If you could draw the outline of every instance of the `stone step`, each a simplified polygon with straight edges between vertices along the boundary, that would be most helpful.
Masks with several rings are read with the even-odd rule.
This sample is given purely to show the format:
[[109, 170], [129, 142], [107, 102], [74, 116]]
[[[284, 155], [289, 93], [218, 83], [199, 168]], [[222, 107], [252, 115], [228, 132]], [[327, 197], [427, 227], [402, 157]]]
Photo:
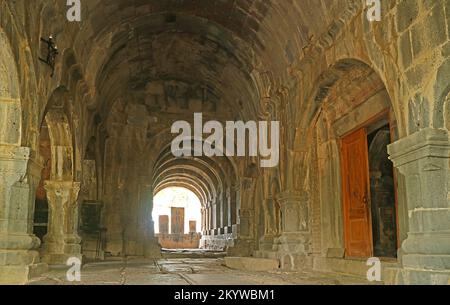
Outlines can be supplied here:
[[238, 270], [249, 271], [268, 271], [275, 270], [279, 269], [280, 264], [279, 260], [273, 259], [258, 258], [244, 257], [225, 257], [225, 265], [229, 268]]
[[[367, 266], [367, 260], [349, 259], [337, 258], [315, 257], [313, 260], [313, 270], [323, 272], [331, 272], [350, 275], [356, 276], [362, 278], [367, 278], [367, 273], [371, 266]], [[385, 261], [381, 260], [382, 272], [382, 281], [387, 284], [391, 284], [395, 282], [399, 268], [398, 263], [393, 261]]]

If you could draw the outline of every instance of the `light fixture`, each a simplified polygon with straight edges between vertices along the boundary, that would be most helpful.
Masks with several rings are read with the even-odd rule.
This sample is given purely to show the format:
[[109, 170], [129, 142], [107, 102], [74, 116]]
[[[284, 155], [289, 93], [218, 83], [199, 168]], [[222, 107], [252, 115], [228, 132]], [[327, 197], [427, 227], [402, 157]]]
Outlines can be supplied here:
[[56, 45], [52, 36], [48, 36], [50, 37], [47, 39], [41, 38], [41, 41], [47, 44], [47, 54], [45, 59], [39, 57], [39, 60], [50, 66], [52, 70], [51, 77], [53, 77], [55, 68], [55, 63], [57, 55], [59, 54], [58, 49]]

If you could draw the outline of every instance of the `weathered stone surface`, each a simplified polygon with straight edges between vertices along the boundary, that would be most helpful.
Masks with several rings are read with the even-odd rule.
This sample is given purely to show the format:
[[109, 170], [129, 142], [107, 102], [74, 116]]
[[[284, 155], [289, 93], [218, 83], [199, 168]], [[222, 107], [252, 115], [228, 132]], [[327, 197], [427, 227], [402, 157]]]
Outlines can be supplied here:
[[185, 208], [171, 208], [171, 234], [177, 234], [184, 235], [185, 229]]
[[280, 263], [278, 260], [274, 259], [252, 258], [248, 257], [225, 257], [225, 265], [230, 268], [239, 270], [248, 271], [266, 271], [275, 270], [279, 269]]
[[78, 233], [78, 208], [77, 199], [80, 188], [80, 184], [71, 182], [61, 181], [46, 181], [45, 186], [49, 204], [49, 219], [48, 234], [44, 237], [43, 252], [43, 260], [50, 264], [64, 264], [72, 257], [81, 259], [81, 239]]
[[201, 233], [191, 233], [189, 234], [157, 234], [158, 240], [161, 247], [167, 249], [198, 249], [200, 245]]
[[38, 238], [32, 234], [32, 229], [30, 225], [32, 212], [32, 206], [34, 199], [32, 189], [37, 188], [36, 167], [29, 158], [30, 148], [22, 147], [8, 146], [0, 145], [0, 284], [24, 284], [35, 275], [46, 270], [46, 265], [40, 263], [39, 253], [35, 250], [39, 247], [40, 242]]
[[402, 243], [402, 264], [405, 269], [403, 281], [409, 284], [419, 284], [424, 280], [445, 285], [450, 278], [450, 245], [449, 241], [450, 219], [450, 209], [447, 195], [442, 190], [448, 190], [448, 181], [450, 150], [449, 136], [447, 131], [428, 128], [416, 133], [393, 144], [389, 148], [390, 155], [395, 165], [406, 178], [406, 185], [409, 221], [409, 231], [408, 238]]
[[[32, 8], [26, 0], [0, 0], [0, 269], [1, 281], [25, 282], [42, 261], [61, 264], [70, 256], [81, 257], [99, 251], [102, 257], [162, 257], [152, 218], [153, 196], [166, 187], [186, 187], [199, 197], [202, 211], [200, 248], [227, 251], [230, 256], [255, 256], [279, 260], [282, 269], [307, 271], [320, 259], [339, 259], [343, 271], [353, 266], [348, 260], [351, 233], [357, 237], [358, 230], [348, 230], [344, 160], [354, 167], [361, 165], [342, 156], [342, 140], [355, 131], [367, 130], [367, 147], [381, 128], [392, 144], [390, 152], [394, 170], [381, 149], [376, 156], [384, 158], [383, 167], [370, 167], [367, 193], [356, 191], [349, 196], [370, 208], [365, 220], [376, 246], [367, 239], [360, 241], [369, 247], [362, 260], [371, 254], [387, 253], [400, 264], [391, 274], [392, 283], [448, 283], [450, 246], [449, 239], [449, 192], [450, 60], [450, 6], [448, 1], [381, 1], [381, 21], [369, 22], [365, 1], [301, 1], [200, 1], [106, 0], [82, 1], [82, 20], [76, 25], [65, 19], [67, 4], [63, 1], [34, 0]], [[201, 112], [205, 121], [280, 121], [280, 163], [274, 168], [259, 168], [259, 157], [175, 156], [171, 150], [171, 125], [178, 120], [193, 124], [195, 112]], [[80, 244], [78, 207], [85, 201], [103, 202], [98, 238], [83, 237], [90, 253], [83, 253]], [[36, 205], [45, 218], [47, 204], [49, 208], [48, 235], [41, 242], [33, 234]], [[44, 39], [53, 34], [59, 52], [52, 67], [37, 59], [47, 57]], [[188, 138], [195, 152], [205, 143], [198, 132]], [[184, 234], [184, 224], [172, 221], [175, 233]], [[192, 277], [192, 281], [204, 282], [208, 277]], [[144, 281], [140, 273], [131, 282]]]
[[159, 215], [159, 233], [162, 234], [169, 234], [169, 216], [165, 215], [161, 215], [160, 217]]

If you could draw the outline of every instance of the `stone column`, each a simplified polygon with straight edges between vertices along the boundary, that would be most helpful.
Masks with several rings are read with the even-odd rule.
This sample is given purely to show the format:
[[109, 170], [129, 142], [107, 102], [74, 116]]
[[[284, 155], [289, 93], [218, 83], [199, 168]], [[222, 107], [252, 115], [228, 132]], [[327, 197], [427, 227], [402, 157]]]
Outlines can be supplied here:
[[205, 209], [205, 228], [206, 234], [204, 235], [210, 235], [210, 221], [211, 223], [210, 216], [210, 207], [209, 202], [208, 202]]
[[291, 270], [311, 267], [312, 260], [309, 256], [311, 249], [311, 239], [309, 225], [309, 198], [307, 194], [292, 191], [288, 191], [278, 195], [277, 199], [281, 207], [281, 213], [282, 231], [281, 236], [276, 239], [273, 247], [277, 251], [281, 261], [282, 268]]
[[152, 218], [153, 202], [153, 193], [152, 186], [147, 182], [151, 180], [145, 177], [139, 187], [139, 204], [141, 224], [138, 230], [143, 235], [144, 245], [144, 256], [148, 258], [161, 258], [161, 247], [158, 239], [155, 235], [154, 226], [154, 222]]
[[224, 233], [228, 233], [228, 229], [230, 226], [230, 195], [229, 188], [226, 192], [225, 190], [223, 194], [222, 215], [222, 225], [224, 232]]
[[46, 271], [46, 265], [39, 262], [39, 254], [36, 249], [39, 247], [40, 243], [39, 239], [33, 235], [33, 223], [35, 192], [39, 181], [40, 171], [40, 167], [29, 159], [30, 153], [29, 148], [4, 145], [0, 145], [0, 284], [24, 284], [32, 277]]
[[228, 256], [248, 257], [253, 255], [256, 247], [254, 230], [255, 228], [255, 215], [252, 198], [253, 196], [253, 191], [256, 183], [255, 179], [249, 178], [243, 178], [240, 183], [235, 184], [233, 191], [235, 198], [235, 208], [232, 212], [232, 226], [233, 230], [234, 246], [227, 249]]
[[218, 212], [217, 203], [217, 197], [211, 205], [211, 231], [212, 231], [211, 235], [216, 235], [218, 222], [218, 217], [217, 210]]
[[202, 235], [205, 235], [206, 231], [206, 209], [203, 207], [202, 206], [201, 213], [201, 227]]
[[220, 235], [222, 226], [222, 210], [224, 202], [223, 203], [223, 198], [222, 193], [216, 198], [215, 203], [215, 225], [214, 229], [215, 235]]
[[49, 206], [49, 213], [48, 234], [44, 237], [43, 252], [43, 260], [49, 264], [65, 264], [69, 258], [74, 257], [81, 259], [81, 239], [78, 234], [78, 204], [77, 200], [80, 187], [80, 183], [69, 181], [45, 181], [44, 186], [47, 193], [47, 197]]
[[403, 269], [398, 280], [401, 284], [420, 284], [424, 283], [443, 284], [448, 284], [450, 279], [450, 203], [449, 199], [450, 183], [450, 146], [449, 135], [447, 131], [428, 128], [407, 137], [389, 146], [388, 150], [394, 165], [404, 177], [406, 189], [398, 191], [406, 193], [409, 222], [408, 237], [403, 243], [399, 254]]

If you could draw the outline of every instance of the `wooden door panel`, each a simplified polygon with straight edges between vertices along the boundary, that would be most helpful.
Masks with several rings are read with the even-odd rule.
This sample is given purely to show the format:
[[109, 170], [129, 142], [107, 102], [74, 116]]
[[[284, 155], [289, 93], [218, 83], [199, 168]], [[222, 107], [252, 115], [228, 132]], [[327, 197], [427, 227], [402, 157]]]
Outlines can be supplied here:
[[346, 256], [351, 257], [368, 257], [372, 256], [373, 249], [372, 242], [372, 234], [370, 210], [370, 204], [368, 158], [367, 135], [365, 129], [362, 129], [344, 138], [341, 143], [343, 200], [345, 236]]

